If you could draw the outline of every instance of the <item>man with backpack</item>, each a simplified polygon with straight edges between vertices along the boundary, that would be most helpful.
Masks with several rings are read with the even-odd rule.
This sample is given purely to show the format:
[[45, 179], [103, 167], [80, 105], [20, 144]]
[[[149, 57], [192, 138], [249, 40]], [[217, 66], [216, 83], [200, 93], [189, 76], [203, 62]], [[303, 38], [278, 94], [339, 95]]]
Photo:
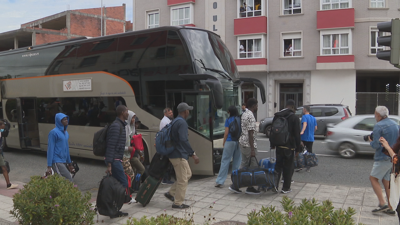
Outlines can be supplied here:
[[[173, 110], [172, 112], [171, 108], [166, 108], [163, 110], [164, 116], [160, 123], [159, 130], [161, 131], [167, 124], [172, 123], [170, 122], [174, 119], [173, 116]], [[166, 172], [162, 181], [161, 184], [172, 184], [175, 182], [171, 181], [171, 178], [170, 174], [171, 170], [173, 170], [172, 166], [170, 165]]]
[[164, 194], [165, 197], [174, 202], [172, 205], [172, 208], [181, 209], [185, 209], [190, 207], [189, 205], [183, 204], [189, 179], [191, 178], [192, 174], [188, 161], [188, 157], [192, 157], [197, 165], [199, 163], [199, 159], [193, 150], [188, 140], [188, 125], [186, 121], [190, 114], [189, 110], [193, 110], [193, 106], [189, 106], [187, 103], [183, 102], [177, 106], [179, 116], [174, 120], [172, 128], [171, 126], [172, 139], [174, 143], [174, 150], [168, 155], [169, 159], [173, 166], [176, 174], [176, 182], [172, 186], [168, 192]]
[[[310, 106], [303, 106], [303, 114], [301, 121], [302, 130], [301, 131], [301, 137], [302, 145], [306, 147], [307, 152], [312, 153], [312, 149], [314, 140], [314, 133], [317, 129], [317, 123], [315, 117], [310, 114]], [[307, 172], [310, 172], [310, 167], [307, 167]], [[301, 168], [296, 170], [296, 172], [300, 172]]]
[[[301, 152], [300, 133], [300, 121], [295, 115], [296, 108], [294, 100], [289, 99], [286, 104], [286, 108], [276, 113], [273, 119], [270, 137], [270, 145], [271, 149], [276, 149], [276, 162], [275, 169], [280, 178], [282, 172], [284, 181], [282, 189], [282, 193], [286, 194], [291, 192], [291, 181], [293, 173], [294, 164], [294, 160], [295, 150], [297, 153]], [[277, 183], [276, 186], [278, 188], [279, 183]]]
[[[241, 119], [241, 126], [242, 132], [239, 141], [242, 158], [240, 168], [247, 167], [258, 167], [258, 163], [256, 159], [257, 149], [257, 129], [256, 120], [254, 116], [258, 109], [258, 102], [255, 98], [251, 98], [247, 100], [246, 106], [247, 110], [242, 114]], [[245, 194], [260, 194], [260, 192], [253, 187], [247, 187]], [[235, 193], [242, 193], [240, 189], [233, 184], [229, 188], [229, 190]]]

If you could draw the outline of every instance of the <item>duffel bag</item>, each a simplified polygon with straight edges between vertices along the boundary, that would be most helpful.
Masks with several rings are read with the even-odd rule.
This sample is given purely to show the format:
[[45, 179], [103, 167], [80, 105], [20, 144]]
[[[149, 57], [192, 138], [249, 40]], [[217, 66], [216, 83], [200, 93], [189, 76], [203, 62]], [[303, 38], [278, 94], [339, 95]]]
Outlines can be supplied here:
[[306, 163], [304, 154], [303, 153], [299, 153], [294, 159], [295, 169], [304, 168], [306, 167]]
[[308, 167], [313, 167], [318, 166], [318, 159], [314, 153], [313, 153], [308, 152], [304, 154], [304, 156], [307, 168]]

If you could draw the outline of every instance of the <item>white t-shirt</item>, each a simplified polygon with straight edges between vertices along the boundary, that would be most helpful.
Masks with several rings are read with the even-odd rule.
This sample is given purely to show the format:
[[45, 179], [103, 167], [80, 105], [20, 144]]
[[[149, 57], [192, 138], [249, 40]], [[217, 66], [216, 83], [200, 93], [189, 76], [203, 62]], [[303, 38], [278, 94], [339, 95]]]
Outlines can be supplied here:
[[245, 51], [244, 50], [244, 46], [242, 45], [241, 44], [239, 48], [240, 52], [240, 53], [244, 53]]
[[160, 127], [159, 130], [160, 130], [165, 127], [165, 126], [171, 122], [171, 121], [168, 117], [164, 116], [161, 121], [160, 123]]

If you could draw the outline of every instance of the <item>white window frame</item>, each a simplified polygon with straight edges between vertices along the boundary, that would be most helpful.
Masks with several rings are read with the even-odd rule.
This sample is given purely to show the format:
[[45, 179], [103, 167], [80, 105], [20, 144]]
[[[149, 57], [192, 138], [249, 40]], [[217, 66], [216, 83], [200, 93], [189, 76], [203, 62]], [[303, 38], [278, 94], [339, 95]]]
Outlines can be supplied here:
[[[370, 42], [372, 41], [371, 38], [372, 32], [375, 32], [375, 38], [377, 41], [378, 35], [377, 35], [379, 31], [377, 28], [378, 27], [370, 27], [369, 38], [369, 43], [368, 54], [375, 56], [379, 49], [380, 50], [390, 50], [390, 47], [386, 46], [378, 46], [378, 44], [376, 41], [376, 46], [371, 46], [372, 43]], [[376, 49], [376, 53], [372, 53], [371, 51], [372, 49]], [[383, 36], [390, 35], [385, 32], [383, 32]]]
[[[285, 14], [285, 11], [289, 9], [285, 9], [285, 1], [287, 0], [280, 0], [281, 4], [281, 15], [299, 15], [303, 14], [303, 7], [302, 7], [303, 5], [302, 0], [298, 0], [300, 1], [300, 7], [290, 9], [291, 11], [291, 13], [287, 14]], [[302, 11], [299, 13], [293, 13], [294, 10], [296, 10], [299, 9]], [[291, 0], [292, 2], [296, 0]], [[293, 6], [293, 3], [292, 4]]]
[[[192, 3], [188, 4], [183, 4], [171, 7], [170, 10], [170, 21], [171, 26], [175, 26], [180, 26], [188, 24], [194, 24], [194, 7]], [[189, 7], [189, 15], [190, 13], [188, 20], [189, 18], [189, 23], [179, 24], [179, 22], [178, 21], [178, 25], [175, 24], [175, 25], [172, 23], [174, 22], [173, 17], [173, 11], [178, 9], [185, 8], [186, 8]], [[179, 19], [177, 20], [179, 21]]]
[[[249, 35], [245, 36], [239, 36], [237, 39], [237, 59], [248, 59], [261, 58], [265, 58], [265, 35]], [[246, 57], [239, 57], [241, 56], [240, 47], [240, 42], [246, 40], [254, 40], [257, 39], [261, 39], [261, 55], [258, 57], [248, 57], [247, 54], [248, 53], [252, 54], [252, 52], [246, 51], [244, 52], [246, 55]], [[247, 46], [243, 46], [245, 47], [246, 50], [247, 48]], [[243, 54], [243, 52], [241, 53]]]
[[[265, 14], [265, 7], [266, 5], [265, 0], [260, 0], [261, 6], [261, 10], [255, 10], [255, 1], [257, 0], [237, 0], [237, 18], [248, 18], [260, 16], [264, 16]], [[249, 2], [254, 5], [250, 6], [253, 8], [252, 11], [251, 10], [249, 14], [246, 10], [243, 12], [240, 11], [243, 6], [242, 2], [246, 2], [247, 5], [249, 5], [248, 1]]]
[[[352, 0], [338, 0], [338, 2], [336, 3], [331, 2], [334, 0], [320, 0], [320, 10], [327, 11], [325, 10], [334, 10], [341, 9], [352, 8]], [[346, 3], [346, 2], [348, 3], [348, 7], [344, 8], [341, 7], [341, 3]], [[339, 8], [333, 9], [332, 9], [332, 5], [334, 4], [339, 4]], [[328, 9], [323, 9], [324, 4], [325, 5], [330, 5], [330, 8]], [[329, 3], [324, 3], [324, 1], [329, 1]]]
[[[320, 31], [320, 56], [327, 56], [344, 55], [352, 55], [352, 30], [350, 29], [338, 29], [336, 30], [324, 30]], [[323, 36], [326, 35], [335, 35], [337, 34], [341, 35], [342, 34], [348, 34], [348, 46], [349, 52], [345, 54], [340, 54], [340, 48], [342, 47], [339, 47], [339, 54], [323, 54]], [[332, 46], [330, 47], [331, 51], [333, 49]], [[341, 39], [340, 37], [339, 40]], [[339, 44], [340, 46], [340, 43]]]
[[[303, 43], [303, 32], [301, 31], [295, 31], [291, 32], [282, 32], [280, 35], [281, 44], [280, 48], [281, 50], [281, 54], [280, 54], [282, 58], [294, 58], [303, 57], [303, 50], [304, 52]], [[293, 40], [296, 39], [300, 39], [300, 50], [294, 50], [294, 48], [293, 47], [292, 53], [299, 52], [302, 54], [294, 56], [294, 54], [285, 54], [286, 52], [284, 41], [285, 40], [289, 40], [291, 39], [292, 41], [292, 48], [293, 46]]]
[[[147, 29], [159, 27], [160, 26], [160, 10], [158, 9], [156, 10], [146, 11], [146, 27]], [[158, 18], [159, 18], [158, 23], [150, 24], [150, 15], [154, 15], [152, 14], [157, 14], [159, 15]]]
[[[388, 8], [387, 1], [388, 0], [369, 0], [369, 6], [370, 8], [379, 9], [384, 8]], [[383, 3], [383, 6], [381, 7], [377, 7], [377, 6], [379, 3]], [[372, 5], [375, 4], [375, 6]]]

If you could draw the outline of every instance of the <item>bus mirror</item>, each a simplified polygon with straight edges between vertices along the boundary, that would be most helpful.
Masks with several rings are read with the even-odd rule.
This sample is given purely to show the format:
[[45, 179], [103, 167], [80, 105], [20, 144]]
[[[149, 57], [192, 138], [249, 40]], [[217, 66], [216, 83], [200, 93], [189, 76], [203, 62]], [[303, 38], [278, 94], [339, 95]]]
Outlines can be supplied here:
[[265, 88], [263, 84], [262, 84], [260, 80], [252, 78], [240, 78], [240, 79], [235, 81], [234, 83], [237, 85], [244, 82], [248, 83], [252, 83], [257, 87], [258, 87], [260, 92], [261, 98], [263, 105], [266, 101]]

